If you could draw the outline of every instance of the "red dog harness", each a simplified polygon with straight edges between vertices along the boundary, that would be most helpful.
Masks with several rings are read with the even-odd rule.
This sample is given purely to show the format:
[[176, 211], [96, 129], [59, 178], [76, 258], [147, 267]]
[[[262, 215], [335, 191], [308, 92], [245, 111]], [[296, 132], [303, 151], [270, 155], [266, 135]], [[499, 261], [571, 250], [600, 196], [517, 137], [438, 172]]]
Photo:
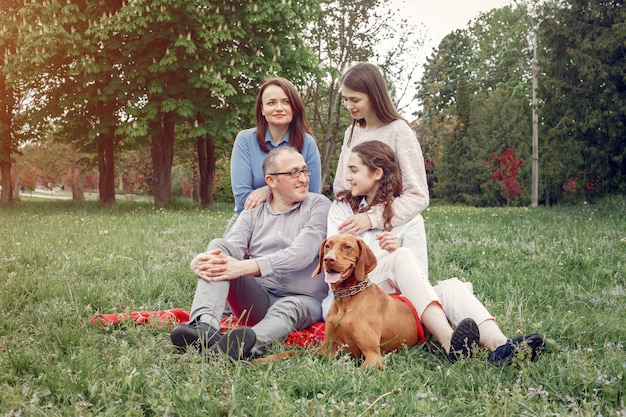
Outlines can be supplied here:
[[428, 339], [429, 333], [425, 331], [422, 325], [416, 310], [410, 301], [406, 297], [399, 295], [391, 295], [392, 298], [405, 302], [411, 309], [414, 315], [415, 319], [417, 323], [418, 333], [418, 340], [417, 344], [422, 344]]

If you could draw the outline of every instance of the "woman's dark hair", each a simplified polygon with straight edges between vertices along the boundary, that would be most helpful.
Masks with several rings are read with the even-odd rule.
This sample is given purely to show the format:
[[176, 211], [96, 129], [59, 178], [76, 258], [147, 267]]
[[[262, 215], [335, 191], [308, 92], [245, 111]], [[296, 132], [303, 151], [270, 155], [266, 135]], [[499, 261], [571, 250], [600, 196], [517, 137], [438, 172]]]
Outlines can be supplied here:
[[[385, 124], [387, 124], [402, 118], [395, 107], [390, 97], [382, 74], [378, 67], [368, 62], [360, 62], [350, 67], [341, 77], [339, 81], [340, 85], [361, 93], [367, 94], [370, 99], [375, 113], [378, 119]], [[366, 124], [364, 119], [357, 120], [355, 119], [352, 124], [352, 129], [348, 143], [349, 144], [356, 124], [363, 126]]]
[[[352, 149], [352, 153], [358, 154], [365, 166], [369, 168], [370, 172], [374, 172], [377, 168], [381, 168], [383, 172], [379, 187], [370, 206], [379, 205], [383, 205], [384, 230], [392, 230], [391, 220], [394, 214], [392, 206], [394, 199], [402, 194], [402, 177], [400, 167], [394, 151], [389, 145], [377, 140], [362, 143], [357, 145]], [[357, 196], [352, 196], [350, 190], [343, 190], [337, 194], [336, 199], [349, 204], [354, 212], [360, 212], [367, 211], [368, 208], [359, 210], [359, 205], [362, 198]]]
[[304, 142], [304, 133], [313, 134], [306, 119], [303, 102], [298, 92], [293, 84], [289, 81], [280, 77], [275, 77], [266, 80], [259, 91], [256, 103], [256, 118], [257, 124], [256, 137], [260, 147], [265, 153], [270, 152], [265, 140], [265, 138], [268, 127], [268, 123], [262, 113], [262, 95], [267, 87], [273, 85], [280, 87], [286, 94], [289, 100], [293, 114], [293, 117], [289, 127], [289, 142], [290, 146], [295, 147], [301, 154]]

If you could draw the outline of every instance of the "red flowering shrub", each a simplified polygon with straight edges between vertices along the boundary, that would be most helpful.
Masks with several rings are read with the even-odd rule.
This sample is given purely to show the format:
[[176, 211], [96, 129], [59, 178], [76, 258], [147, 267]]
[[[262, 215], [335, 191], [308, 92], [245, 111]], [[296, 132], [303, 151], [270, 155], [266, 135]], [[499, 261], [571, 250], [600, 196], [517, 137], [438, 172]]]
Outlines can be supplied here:
[[517, 169], [523, 162], [523, 160], [517, 158], [516, 152], [508, 147], [506, 152], [500, 155], [494, 153], [493, 155], [496, 161], [495, 163], [484, 159], [484, 164], [489, 167], [491, 171], [490, 178], [501, 183], [502, 189], [506, 197], [508, 205], [511, 198], [517, 200], [521, 195], [525, 187], [521, 185], [517, 179], [519, 172]]

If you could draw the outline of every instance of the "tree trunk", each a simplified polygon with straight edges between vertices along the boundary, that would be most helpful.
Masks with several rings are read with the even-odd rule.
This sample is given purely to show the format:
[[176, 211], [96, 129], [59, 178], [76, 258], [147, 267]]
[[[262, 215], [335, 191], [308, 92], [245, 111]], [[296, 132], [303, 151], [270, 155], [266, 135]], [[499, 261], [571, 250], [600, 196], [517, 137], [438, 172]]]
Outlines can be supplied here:
[[20, 201], [20, 177], [19, 172], [17, 168], [17, 166], [13, 166], [13, 201]]
[[72, 173], [71, 177], [72, 197], [73, 201], [85, 201], [84, 190], [84, 179], [80, 168], [76, 167], [72, 167]]
[[11, 175], [11, 163], [2, 161], [0, 164], [0, 172], [2, 176], [2, 188], [0, 200], [0, 204], [5, 205], [10, 203], [14, 200], [12, 198]]
[[[325, 115], [321, 113], [321, 108], [319, 92], [316, 92], [316, 97], [314, 105], [314, 113], [316, 116], [314, 119], [314, 130], [321, 129], [323, 133], [323, 138], [321, 144], [318, 137], [318, 144], [320, 151], [322, 173], [322, 193], [325, 187], [330, 168], [332, 164], [338, 140], [342, 142], [343, 136], [339, 134], [340, 130], [340, 104], [339, 97], [341, 92], [336, 86], [336, 80], [333, 78], [329, 92], [329, 105]], [[330, 186], [332, 189], [332, 179], [330, 179]]]
[[100, 203], [104, 205], [115, 203], [115, 180], [114, 171], [115, 127], [111, 126], [105, 134], [100, 134], [98, 138], [98, 158], [99, 180], [99, 189]]
[[200, 200], [200, 196], [199, 192], [200, 188], [199, 181], [198, 167], [197, 158], [193, 165], [192, 189], [191, 193], [193, 202], [199, 202]]
[[200, 195], [201, 207], [206, 208], [213, 208], [213, 194], [212, 196], [215, 168], [215, 147], [212, 139], [207, 137], [207, 138], [197, 138], [198, 161], [200, 177]]
[[13, 91], [6, 88], [6, 77], [0, 73], [0, 173], [2, 180], [0, 195], [0, 204], [5, 205], [13, 201], [11, 174], [11, 166], [12, 168], [11, 157], [13, 152], [12, 129], [12, 123], [14, 103]]
[[[326, 179], [328, 175], [328, 171], [330, 167], [332, 160], [333, 155], [335, 151], [336, 144], [336, 140], [334, 136], [329, 136], [324, 138], [324, 141], [321, 154], [322, 178], [322, 188], [326, 183]], [[332, 183], [328, 185], [330, 185], [332, 189]]]
[[171, 171], [173, 162], [174, 144], [174, 130], [175, 126], [173, 113], [164, 113], [161, 120], [153, 122], [151, 131], [152, 135], [151, 140], [151, 153], [153, 168], [153, 190], [155, 202], [155, 207], [160, 208], [164, 207], [170, 204], [172, 199], [171, 186]]

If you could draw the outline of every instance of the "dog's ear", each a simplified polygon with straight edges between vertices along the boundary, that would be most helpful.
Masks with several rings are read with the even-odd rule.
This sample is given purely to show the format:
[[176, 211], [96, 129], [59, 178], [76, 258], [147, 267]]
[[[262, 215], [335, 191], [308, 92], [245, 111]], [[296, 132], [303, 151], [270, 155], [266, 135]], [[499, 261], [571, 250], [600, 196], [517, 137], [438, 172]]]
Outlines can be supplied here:
[[315, 278], [323, 269], [324, 247], [325, 249], [326, 241], [328, 239], [324, 239], [321, 244], [320, 246], [319, 253], [319, 257], [318, 264], [316, 268], [313, 272], [312, 274], [312, 278]]
[[362, 281], [366, 278], [368, 273], [372, 271], [376, 267], [377, 263], [376, 258], [374, 254], [367, 244], [361, 239], [357, 239], [357, 244], [358, 242], [360, 256], [355, 267], [355, 276], [358, 281]]

